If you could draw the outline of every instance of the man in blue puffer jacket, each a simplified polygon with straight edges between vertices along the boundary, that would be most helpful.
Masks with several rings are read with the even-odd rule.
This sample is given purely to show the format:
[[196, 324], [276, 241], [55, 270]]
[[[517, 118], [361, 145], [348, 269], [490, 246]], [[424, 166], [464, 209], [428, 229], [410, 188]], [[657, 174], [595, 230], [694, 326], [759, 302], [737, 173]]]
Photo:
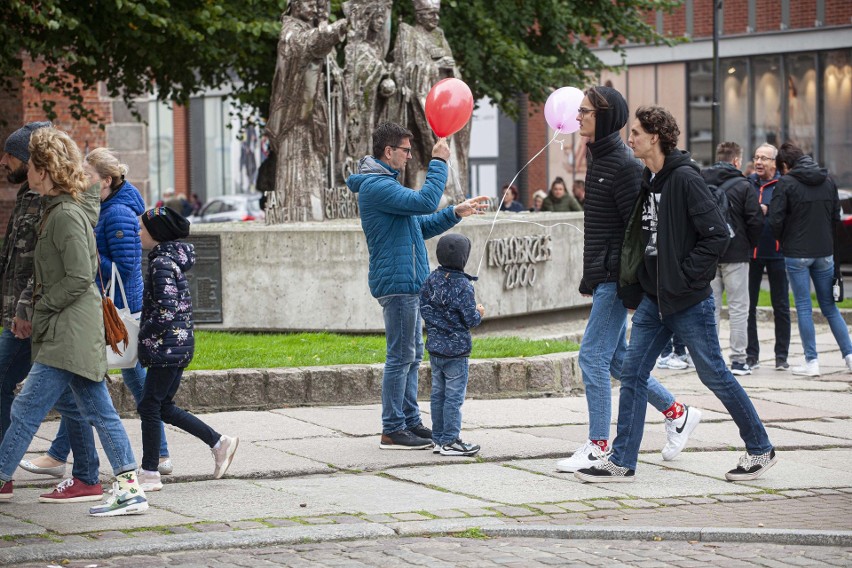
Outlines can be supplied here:
[[422, 328], [419, 307], [419, 290], [430, 272], [425, 241], [455, 226], [463, 217], [482, 212], [486, 207], [487, 197], [481, 196], [436, 212], [447, 180], [447, 159], [451, 155], [446, 140], [441, 139], [435, 144], [423, 187], [419, 190], [407, 189], [397, 179], [411, 156], [411, 131], [393, 123], [383, 123], [373, 133], [373, 153], [359, 160], [358, 172], [348, 177], [347, 184], [351, 191], [357, 193], [362, 225], [370, 254], [369, 283], [371, 294], [377, 298], [383, 310], [387, 344], [387, 353], [382, 386], [382, 413], [383, 431], [380, 444], [381, 449], [424, 449], [432, 446], [432, 432], [422, 424], [417, 402], [418, 372], [423, 353]]

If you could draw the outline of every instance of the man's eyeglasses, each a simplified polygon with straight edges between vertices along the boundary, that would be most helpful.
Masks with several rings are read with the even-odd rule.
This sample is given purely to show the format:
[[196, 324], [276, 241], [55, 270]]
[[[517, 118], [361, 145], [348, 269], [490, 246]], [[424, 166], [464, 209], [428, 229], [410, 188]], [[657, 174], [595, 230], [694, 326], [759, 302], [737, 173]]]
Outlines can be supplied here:
[[587, 114], [595, 112], [595, 109], [593, 109], [582, 107], [578, 107], [577, 112], [578, 116], [582, 117], [586, 115]]
[[409, 147], [391, 146], [393, 148], [403, 150], [410, 158], [412, 155], [412, 150], [410, 146]]
[[774, 158], [772, 158], [765, 156], [760, 156], [758, 155], [753, 157], [753, 161], [756, 162], [770, 162], [774, 161]]

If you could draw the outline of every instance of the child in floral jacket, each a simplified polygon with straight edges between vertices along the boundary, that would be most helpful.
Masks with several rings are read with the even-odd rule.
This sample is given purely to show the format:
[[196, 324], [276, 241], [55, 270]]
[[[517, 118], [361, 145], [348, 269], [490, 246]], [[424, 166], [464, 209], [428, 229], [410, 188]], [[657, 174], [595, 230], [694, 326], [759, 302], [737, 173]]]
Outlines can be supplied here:
[[471, 240], [460, 234], [449, 234], [442, 237], [437, 244], [437, 256], [440, 266], [430, 274], [421, 288], [420, 297], [421, 314], [425, 322], [427, 334], [426, 348], [429, 352], [432, 375], [431, 410], [433, 440], [436, 446], [432, 452], [447, 456], [472, 456], [479, 452], [480, 446], [464, 442], [460, 439], [461, 419], [461, 408], [464, 401], [468, 379], [468, 359], [472, 346], [470, 328], [479, 325], [484, 314], [484, 306], [476, 304], [472, 281], [477, 279], [463, 272], [471, 249]]
[[210, 447], [215, 461], [214, 478], [221, 478], [227, 471], [239, 443], [239, 438], [221, 435], [194, 415], [176, 406], [173, 399], [179, 388], [184, 368], [191, 362], [194, 352], [192, 305], [189, 287], [185, 274], [195, 263], [194, 246], [178, 241], [189, 236], [189, 221], [168, 207], [157, 207], [142, 213], [140, 235], [143, 249], [150, 249], [147, 275], [145, 279], [139, 337], [139, 360], [148, 370], [143, 395], [137, 409], [141, 418], [143, 457], [139, 481], [145, 491], [156, 491], [162, 488], [158, 467], [161, 430], [160, 421], [175, 426], [199, 438]]

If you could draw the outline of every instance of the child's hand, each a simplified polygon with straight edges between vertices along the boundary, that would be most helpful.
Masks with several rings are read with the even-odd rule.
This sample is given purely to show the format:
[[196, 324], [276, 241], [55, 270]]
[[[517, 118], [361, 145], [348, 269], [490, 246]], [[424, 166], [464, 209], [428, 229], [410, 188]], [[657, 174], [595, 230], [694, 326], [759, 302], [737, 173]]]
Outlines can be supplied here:
[[482, 304], [478, 304], [476, 307], [476, 309], [479, 313], [481, 317], [484, 316], [485, 310], [484, 306]]

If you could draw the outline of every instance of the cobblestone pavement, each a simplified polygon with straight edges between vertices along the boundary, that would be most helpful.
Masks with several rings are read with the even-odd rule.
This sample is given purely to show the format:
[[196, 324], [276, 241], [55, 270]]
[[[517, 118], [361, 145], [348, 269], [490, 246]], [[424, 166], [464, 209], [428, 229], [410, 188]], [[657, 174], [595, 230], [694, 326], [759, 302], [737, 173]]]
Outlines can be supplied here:
[[[484, 539], [438, 537], [430, 538], [381, 539], [376, 541], [318, 543], [267, 547], [248, 550], [236, 549], [123, 557], [100, 560], [73, 561], [62, 565], [66, 568], [183, 567], [221, 567], [228, 566], [251, 567], [378, 567], [387, 568], [416, 566], [485, 568], [489, 567], [522, 568], [553, 566], [622, 566], [643, 568], [734, 567], [849, 566], [852, 562], [852, 549], [840, 547], [796, 546], [724, 543], [569, 540], [530, 538], [504, 538]], [[31, 563], [19, 568], [45, 568], [46, 563]]]

